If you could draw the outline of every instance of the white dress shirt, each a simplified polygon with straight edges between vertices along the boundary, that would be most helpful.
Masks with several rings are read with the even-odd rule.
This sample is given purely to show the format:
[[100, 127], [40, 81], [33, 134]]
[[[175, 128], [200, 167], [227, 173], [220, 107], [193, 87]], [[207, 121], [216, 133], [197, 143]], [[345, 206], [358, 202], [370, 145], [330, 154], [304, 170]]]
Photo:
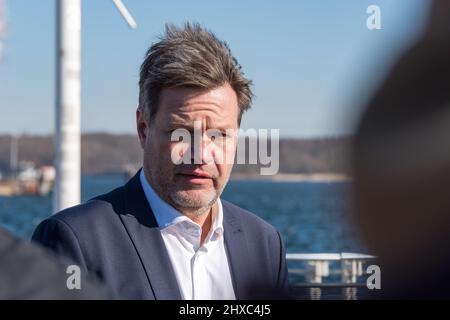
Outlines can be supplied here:
[[140, 175], [140, 180], [146, 197], [153, 211], [173, 267], [182, 298], [186, 300], [220, 300], [227, 299], [234, 300], [235, 296], [225, 246], [223, 234], [223, 209], [220, 199], [217, 200], [218, 206], [217, 213], [212, 216], [211, 228], [201, 247], [200, 242], [202, 229], [199, 225], [161, 199], [149, 184], [142, 169]]

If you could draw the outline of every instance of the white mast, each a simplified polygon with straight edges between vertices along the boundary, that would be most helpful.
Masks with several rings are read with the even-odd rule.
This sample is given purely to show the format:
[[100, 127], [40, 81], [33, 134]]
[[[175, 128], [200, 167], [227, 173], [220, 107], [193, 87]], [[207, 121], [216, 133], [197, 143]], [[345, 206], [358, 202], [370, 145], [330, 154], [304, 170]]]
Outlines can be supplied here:
[[81, 0], [56, 0], [57, 22], [57, 40], [56, 91], [56, 113], [55, 136], [55, 159], [56, 175], [53, 205], [53, 211], [56, 212], [80, 202], [80, 78], [81, 63], [80, 59], [81, 39]]
[[[81, 0], [56, 0], [57, 10], [57, 55], [56, 78], [56, 112], [55, 135], [55, 159], [56, 175], [53, 205], [53, 212], [57, 212], [65, 208], [78, 204], [80, 200], [80, 86], [80, 79], [81, 63], [80, 59], [81, 47]], [[126, 8], [120, 0], [113, 0], [115, 5], [130, 27], [135, 28], [136, 23]]]

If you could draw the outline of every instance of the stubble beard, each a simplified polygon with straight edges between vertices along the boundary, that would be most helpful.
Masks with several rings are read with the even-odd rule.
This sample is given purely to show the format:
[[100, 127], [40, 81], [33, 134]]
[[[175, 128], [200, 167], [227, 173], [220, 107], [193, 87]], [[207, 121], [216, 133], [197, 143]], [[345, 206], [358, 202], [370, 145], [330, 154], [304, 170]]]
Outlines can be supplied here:
[[201, 197], [193, 197], [188, 195], [186, 190], [180, 190], [177, 185], [166, 180], [162, 179], [158, 179], [158, 177], [163, 177], [168, 176], [161, 171], [157, 171], [156, 176], [153, 171], [149, 169], [150, 182], [155, 191], [160, 197], [162, 199], [185, 215], [187, 213], [194, 215], [198, 217], [208, 213], [215, 203], [221, 194], [229, 179], [229, 174], [224, 184], [217, 189], [213, 188], [207, 191], [209, 195]]

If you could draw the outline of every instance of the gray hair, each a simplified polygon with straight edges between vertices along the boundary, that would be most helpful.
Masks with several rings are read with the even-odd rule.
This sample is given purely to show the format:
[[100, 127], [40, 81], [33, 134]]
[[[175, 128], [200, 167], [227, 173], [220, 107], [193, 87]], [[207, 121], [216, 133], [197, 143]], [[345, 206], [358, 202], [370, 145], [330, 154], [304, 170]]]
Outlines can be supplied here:
[[226, 83], [232, 87], [237, 96], [239, 111], [238, 124], [240, 124], [243, 112], [250, 108], [253, 95], [250, 87], [253, 83], [244, 77], [241, 67], [233, 56], [227, 43], [219, 39], [211, 32], [203, 28], [198, 24], [185, 23], [184, 28], [179, 28], [171, 24], [166, 24], [165, 33], [157, 43], [153, 44], [147, 52], [140, 70], [139, 91], [139, 109], [143, 111], [149, 122], [157, 112], [159, 96], [162, 89], [178, 87], [191, 87], [203, 89], [213, 89]]

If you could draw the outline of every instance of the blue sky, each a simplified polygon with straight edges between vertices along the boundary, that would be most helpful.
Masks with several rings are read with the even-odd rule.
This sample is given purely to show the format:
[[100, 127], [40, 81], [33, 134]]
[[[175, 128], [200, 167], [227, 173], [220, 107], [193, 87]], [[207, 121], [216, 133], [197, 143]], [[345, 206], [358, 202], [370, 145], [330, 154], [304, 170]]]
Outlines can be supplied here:
[[[363, 103], [398, 55], [419, 35], [426, 21], [430, 1], [420, 0], [358, 0], [234, 1], [208, 1], [204, 0], [164, 1], [123, 0], [139, 25], [136, 30], [129, 29], [110, 0], [82, 0], [82, 99], [81, 126], [83, 132], [104, 131], [119, 133], [134, 133], [134, 112], [137, 104], [139, 67], [146, 50], [163, 31], [166, 21], [181, 24], [185, 21], [200, 22], [228, 42], [247, 76], [253, 80], [256, 97], [252, 109], [243, 117], [242, 128], [278, 128], [282, 137], [318, 137], [340, 135], [351, 133]], [[0, 133], [52, 133], [54, 126], [55, 63], [55, 0], [7, 0], [9, 29], [6, 41], [6, 56], [0, 67]], [[371, 3], [381, 7], [382, 29], [369, 31], [366, 27], [366, 9]]]

